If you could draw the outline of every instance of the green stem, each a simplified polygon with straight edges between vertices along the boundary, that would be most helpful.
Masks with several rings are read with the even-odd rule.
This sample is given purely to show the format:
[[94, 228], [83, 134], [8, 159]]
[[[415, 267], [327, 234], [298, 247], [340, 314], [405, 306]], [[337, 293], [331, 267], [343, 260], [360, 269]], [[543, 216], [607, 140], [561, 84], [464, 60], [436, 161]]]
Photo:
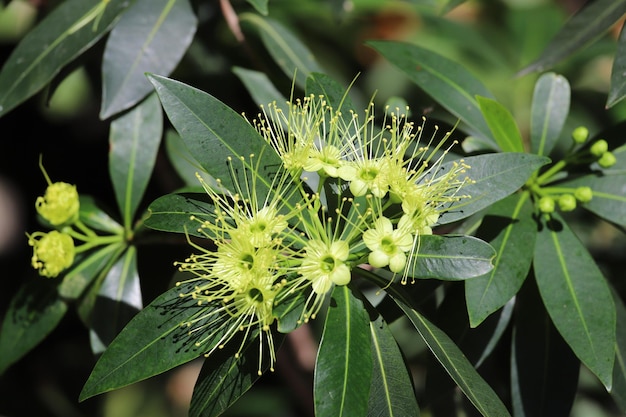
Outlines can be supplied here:
[[563, 169], [568, 163], [567, 159], [564, 159], [558, 162], [545, 172], [536, 179], [535, 183], [541, 185], [545, 183], [550, 180], [553, 176]]
[[80, 253], [91, 249], [97, 246], [102, 246], [115, 243], [119, 243], [123, 242], [123, 237], [119, 235], [113, 235], [109, 236], [99, 236], [95, 238], [90, 240], [83, 244], [75, 248], [75, 253]]

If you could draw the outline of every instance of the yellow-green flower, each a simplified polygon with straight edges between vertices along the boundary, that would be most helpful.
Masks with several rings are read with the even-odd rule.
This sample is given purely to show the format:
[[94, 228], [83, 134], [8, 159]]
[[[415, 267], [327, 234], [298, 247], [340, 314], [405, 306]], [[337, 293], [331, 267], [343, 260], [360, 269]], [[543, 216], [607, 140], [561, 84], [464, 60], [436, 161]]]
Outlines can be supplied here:
[[36, 199], [36, 208], [38, 213], [53, 226], [56, 226], [74, 223], [78, 218], [79, 210], [80, 206], [78, 193], [75, 186], [64, 182], [57, 182], [49, 185], [46, 190], [44, 196], [41, 196]]
[[315, 239], [309, 241], [305, 247], [305, 253], [298, 271], [305, 279], [311, 282], [312, 290], [318, 294], [325, 294], [332, 288], [333, 284], [338, 285], [345, 285], [349, 283], [351, 278], [350, 269], [345, 262], [348, 258], [350, 249], [348, 243], [342, 240], [327, 242]]
[[75, 251], [74, 243], [72, 237], [58, 231], [54, 230], [48, 233], [36, 232], [28, 236], [28, 244], [33, 247], [33, 255], [31, 261], [33, 267], [38, 270], [40, 275], [45, 277], [52, 278], [56, 277], [64, 270], [72, 265], [74, 259]]
[[391, 271], [395, 273], [399, 273], [403, 271], [407, 262], [407, 258], [406, 254], [413, 246], [413, 236], [409, 231], [406, 224], [406, 217], [403, 217], [397, 228], [394, 229], [392, 222], [386, 217], [380, 217], [374, 222], [373, 227], [363, 233], [363, 241], [370, 251], [368, 258], [370, 265], [379, 268], [388, 266]]

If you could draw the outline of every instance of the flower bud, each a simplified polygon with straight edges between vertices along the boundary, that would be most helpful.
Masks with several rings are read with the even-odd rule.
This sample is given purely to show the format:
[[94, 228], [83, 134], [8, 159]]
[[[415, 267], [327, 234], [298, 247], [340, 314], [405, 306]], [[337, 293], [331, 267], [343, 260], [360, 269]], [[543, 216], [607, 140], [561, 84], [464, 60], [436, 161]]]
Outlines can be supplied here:
[[572, 211], [576, 208], [576, 198], [571, 194], [564, 194], [559, 197], [558, 202], [560, 210], [565, 211], [563, 212]]
[[40, 275], [50, 278], [56, 277], [65, 269], [71, 266], [73, 262], [75, 253], [74, 244], [72, 237], [64, 233], [55, 230], [48, 233], [36, 232], [29, 236], [28, 244], [33, 247], [33, 255], [31, 259], [32, 267], [38, 270]]
[[54, 226], [73, 223], [77, 220], [80, 206], [78, 193], [75, 186], [62, 182], [56, 182], [48, 186], [44, 196], [37, 197], [36, 204], [37, 212], [46, 220]]
[[554, 212], [555, 208], [555, 202], [553, 198], [549, 196], [545, 196], [540, 198], [539, 203], [538, 201], [539, 210], [544, 213], [550, 213]]
[[602, 155], [608, 151], [608, 143], [603, 139], [599, 139], [591, 146], [590, 150], [591, 154], [597, 157], [601, 157]]
[[589, 130], [584, 126], [579, 126], [572, 131], [572, 139], [573, 139], [575, 143], [580, 144], [584, 143], [588, 138], [589, 136]]
[[582, 186], [577, 188], [574, 192], [574, 195], [576, 199], [582, 203], [587, 203], [592, 200], [593, 194], [593, 192], [591, 188], [587, 186]]
[[613, 166], [617, 162], [616, 158], [612, 152], [606, 152], [602, 155], [598, 161], [598, 164], [603, 168], [609, 168]]

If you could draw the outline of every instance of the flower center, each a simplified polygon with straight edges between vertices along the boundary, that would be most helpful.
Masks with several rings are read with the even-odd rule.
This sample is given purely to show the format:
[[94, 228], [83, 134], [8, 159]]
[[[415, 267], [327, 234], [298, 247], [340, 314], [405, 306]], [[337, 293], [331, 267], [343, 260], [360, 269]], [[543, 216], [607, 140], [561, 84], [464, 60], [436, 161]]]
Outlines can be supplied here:
[[360, 170], [359, 176], [362, 180], [367, 181], [371, 181], [375, 179], [378, 175], [380, 171], [376, 168], [372, 167], [367, 167]]
[[335, 267], [335, 261], [334, 257], [330, 255], [327, 255], [322, 258], [320, 263], [320, 267], [324, 273], [329, 273], [333, 271]]
[[252, 254], [246, 253], [241, 256], [240, 261], [242, 267], [246, 269], [251, 270], [253, 267], [254, 261], [254, 257]]
[[266, 222], [254, 222], [256, 223], [252, 223], [250, 227], [250, 232], [253, 233], [258, 233], [263, 232], [267, 229], [267, 225]]
[[252, 301], [260, 303], [263, 302], [264, 299], [262, 291], [257, 288], [251, 288], [248, 292], [248, 296], [250, 299]]
[[381, 241], [381, 246], [384, 251], [388, 254], [392, 254], [396, 252], [397, 249], [395, 244], [393, 240], [389, 237], [384, 237]]

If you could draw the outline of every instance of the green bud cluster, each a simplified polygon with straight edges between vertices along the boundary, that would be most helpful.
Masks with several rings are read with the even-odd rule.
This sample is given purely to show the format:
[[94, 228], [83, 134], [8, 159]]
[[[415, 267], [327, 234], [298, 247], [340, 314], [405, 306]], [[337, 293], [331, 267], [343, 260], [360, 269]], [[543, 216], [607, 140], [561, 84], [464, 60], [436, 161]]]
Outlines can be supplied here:
[[589, 136], [589, 130], [584, 126], [579, 126], [572, 131], [572, 138], [574, 142], [578, 144], [582, 144], [585, 143]]

